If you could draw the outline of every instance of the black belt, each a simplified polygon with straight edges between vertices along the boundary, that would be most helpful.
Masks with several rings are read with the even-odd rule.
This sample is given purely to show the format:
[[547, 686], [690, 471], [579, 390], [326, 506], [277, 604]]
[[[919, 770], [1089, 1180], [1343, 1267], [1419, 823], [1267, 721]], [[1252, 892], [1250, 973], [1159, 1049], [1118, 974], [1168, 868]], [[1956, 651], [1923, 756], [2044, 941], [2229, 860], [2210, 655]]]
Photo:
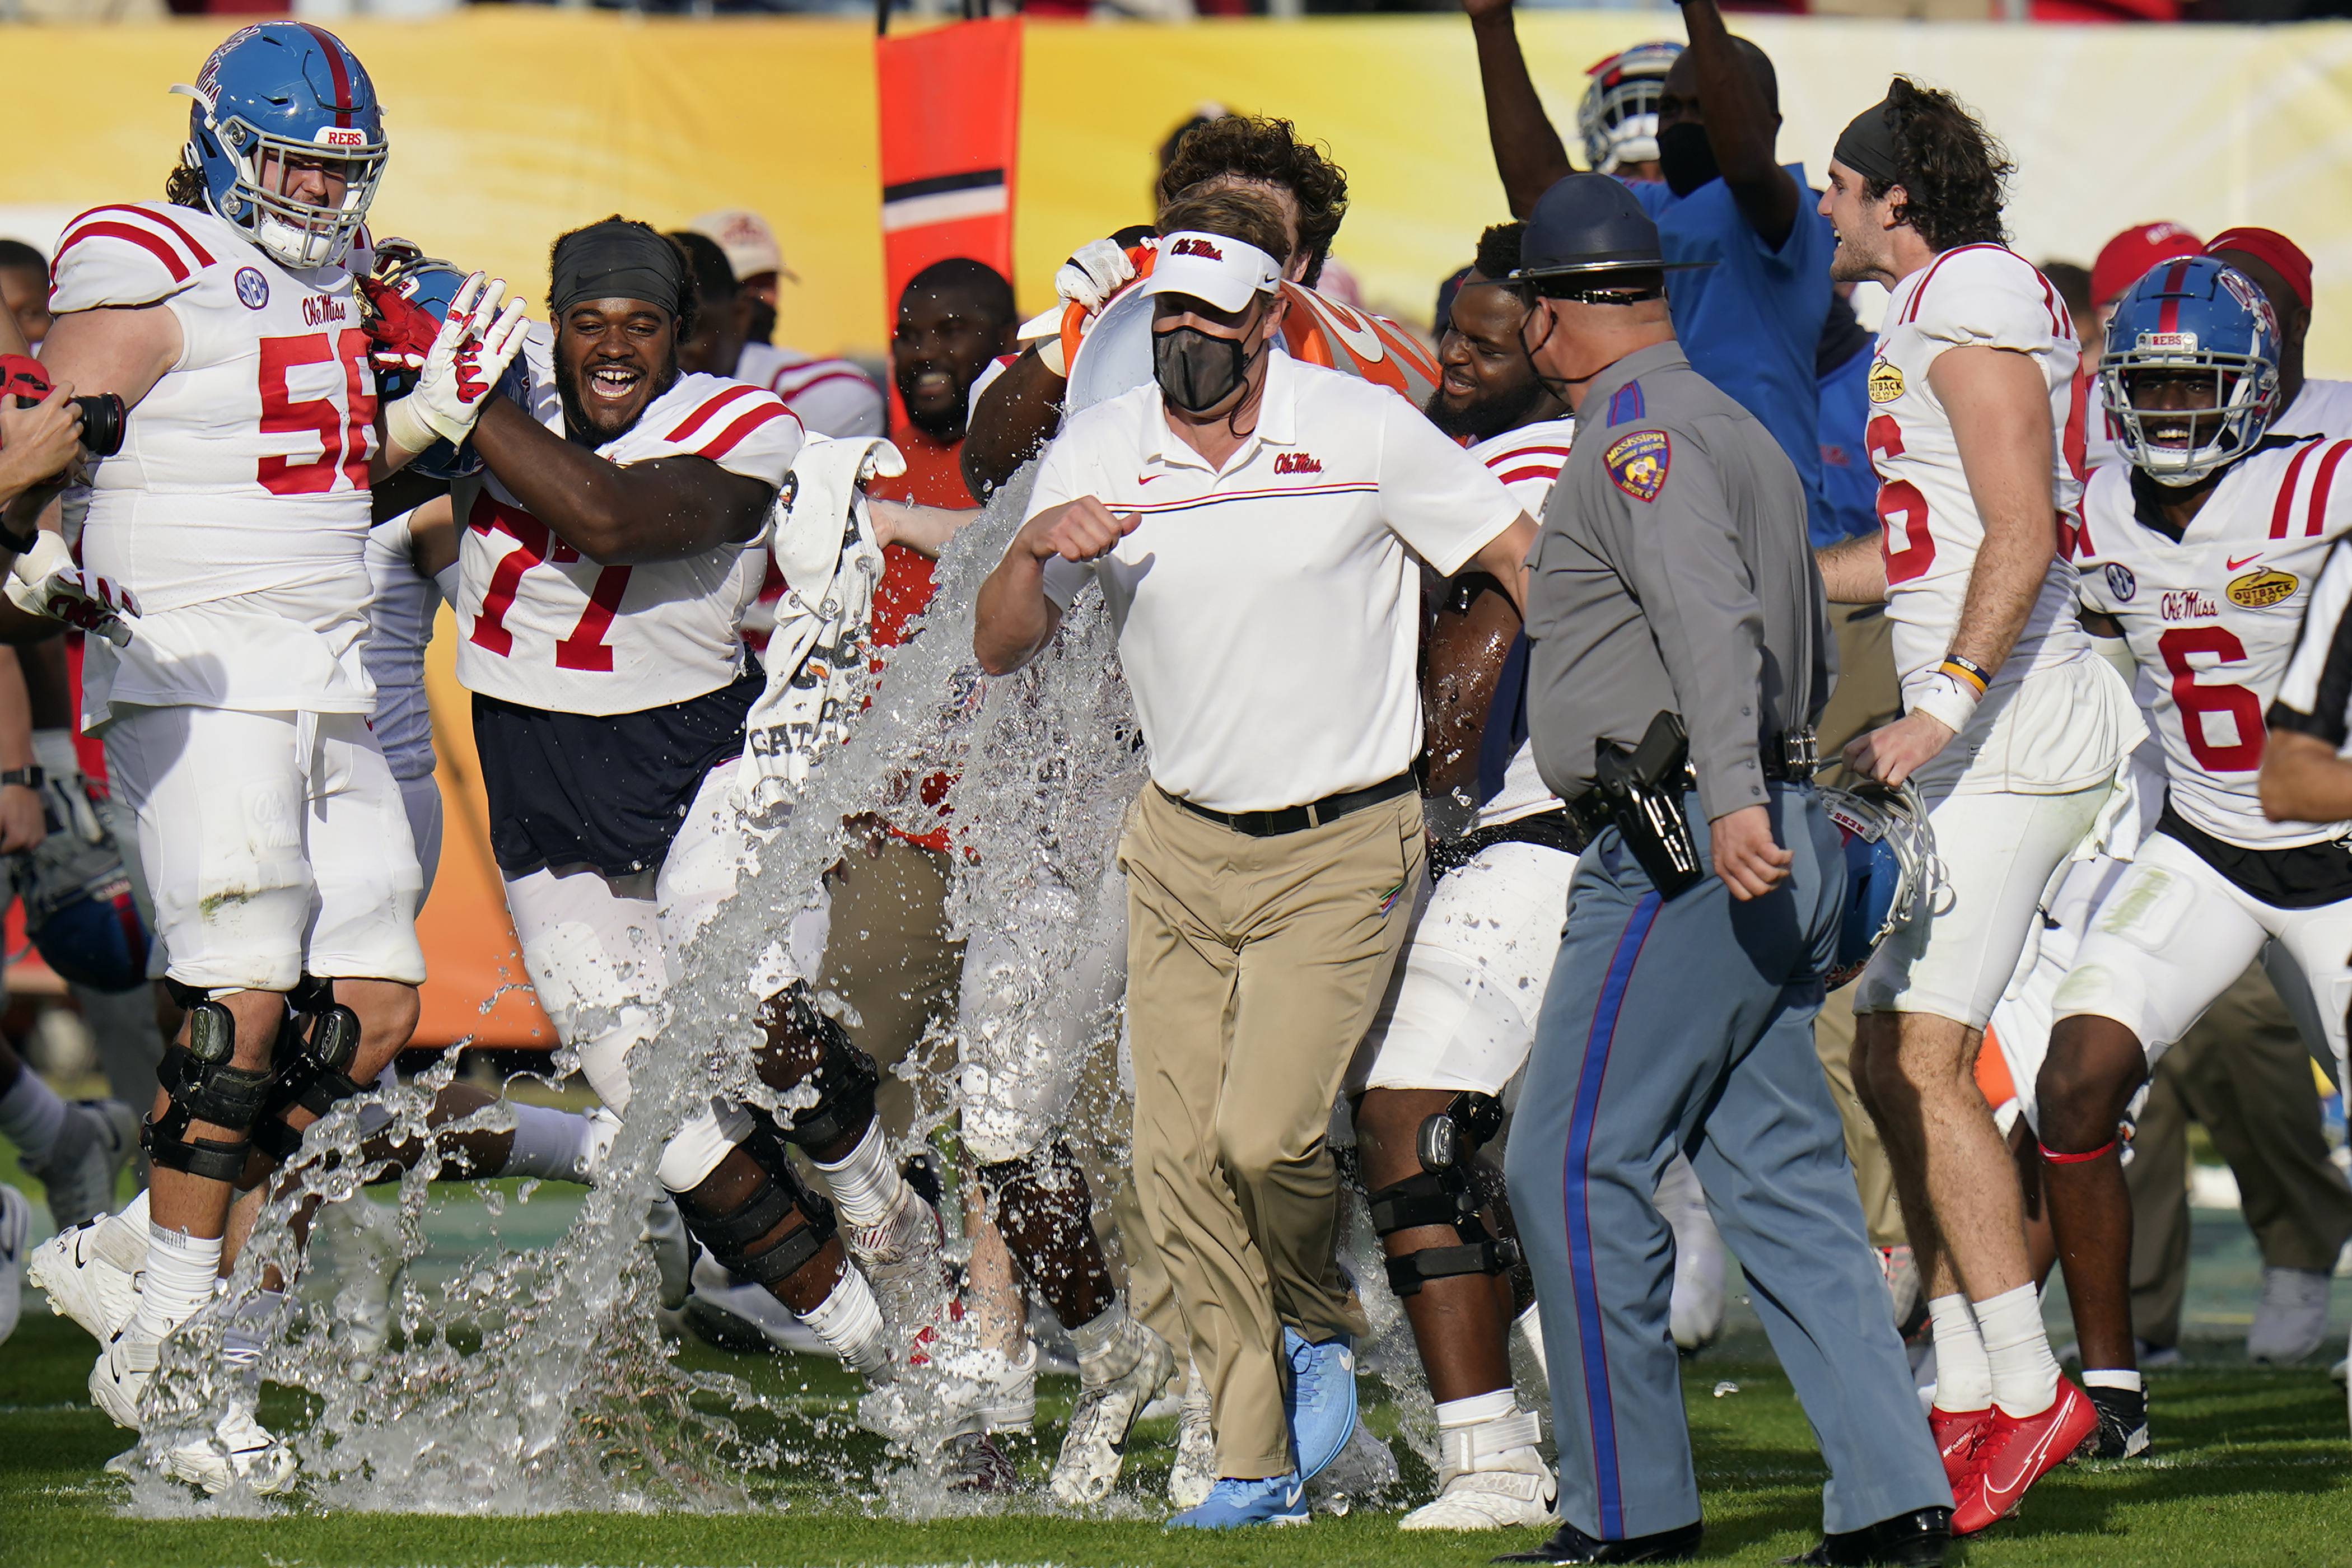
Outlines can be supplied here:
[[1417, 791], [1417, 782], [1410, 770], [1367, 788], [1335, 794], [1307, 805], [1275, 810], [1227, 813], [1205, 807], [1162, 790], [1167, 798], [1187, 811], [1255, 838], [1279, 836], [1325, 825], [1347, 815]]
[[1440, 842], [1433, 847], [1431, 862], [1433, 874], [1444, 875], [1465, 865], [1486, 847], [1504, 843], [1527, 843], [1572, 855], [1580, 854], [1594, 834], [1566, 807], [1480, 828], [1462, 837]]
[[[1815, 732], [1810, 725], [1780, 734], [1764, 737], [1759, 742], [1759, 758], [1761, 773], [1768, 783], [1811, 783], [1820, 767]], [[1588, 842], [1614, 820], [1610, 804], [1599, 788], [1588, 788], [1564, 805], [1568, 816]], [[1685, 770], [1685, 787], [1696, 789], [1696, 770]]]

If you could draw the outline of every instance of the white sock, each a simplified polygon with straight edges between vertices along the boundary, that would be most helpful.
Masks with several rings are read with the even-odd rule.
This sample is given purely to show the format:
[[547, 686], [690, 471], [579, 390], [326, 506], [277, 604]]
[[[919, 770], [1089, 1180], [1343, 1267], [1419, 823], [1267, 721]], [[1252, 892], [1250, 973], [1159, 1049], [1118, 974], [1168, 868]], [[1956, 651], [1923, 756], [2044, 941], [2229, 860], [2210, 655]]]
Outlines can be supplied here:
[[1516, 1413], [1515, 1391], [1507, 1387], [1458, 1400], [1438, 1403], [1434, 1408], [1440, 1430], [1460, 1429], [1503, 1418]]
[[2139, 1393], [2144, 1392], [2143, 1375], [2137, 1370], [2108, 1369], [2084, 1369], [2079, 1381], [2086, 1388], [2101, 1387]]
[[854, 1268], [845, 1267], [839, 1280], [825, 1300], [811, 1312], [797, 1315], [844, 1363], [870, 1374], [886, 1368], [891, 1359], [880, 1308], [865, 1276]]
[[1549, 1384], [1548, 1357], [1539, 1316], [1539, 1303], [1533, 1303], [1517, 1318], [1516, 1325], [1523, 1334], [1528, 1349], [1536, 1363], [1538, 1374]]
[[509, 1101], [516, 1118], [509, 1155], [499, 1172], [499, 1177], [530, 1177], [576, 1183], [585, 1183], [596, 1123], [587, 1115], [518, 1101]]
[[864, 1229], [882, 1223], [897, 1205], [904, 1184], [877, 1120], [872, 1123], [852, 1152], [838, 1165], [814, 1162], [843, 1219], [853, 1228]]
[[196, 1237], [151, 1221], [145, 1274], [133, 1327], [142, 1334], [161, 1339], [180, 1326], [212, 1300], [223, 1247], [222, 1239]]
[[1981, 1411], [1992, 1404], [1992, 1375], [1977, 1320], [1964, 1294], [1955, 1293], [1928, 1301], [1937, 1360], [1936, 1408], [1955, 1413]]
[[0, 1099], [0, 1133], [16, 1146], [29, 1168], [43, 1165], [52, 1152], [65, 1123], [67, 1105], [28, 1065], [24, 1065], [15, 1084]]
[[1116, 1299], [1094, 1319], [1069, 1331], [1084, 1386], [1099, 1387], [1131, 1371], [1140, 1357], [1145, 1342], [1137, 1331], [1122, 1301]]
[[257, 1385], [265, 1334], [284, 1302], [281, 1291], [260, 1290], [231, 1310], [222, 1334], [221, 1361], [247, 1390]]
[[1973, 1305], [1990, 1373], [1993, 1402], [2007, 1415], [2020, 1418], [2041, 1414], [2055, 1401], [2060, 1371], [2048, 1342], [2036, 1289], [2030, 1283]]

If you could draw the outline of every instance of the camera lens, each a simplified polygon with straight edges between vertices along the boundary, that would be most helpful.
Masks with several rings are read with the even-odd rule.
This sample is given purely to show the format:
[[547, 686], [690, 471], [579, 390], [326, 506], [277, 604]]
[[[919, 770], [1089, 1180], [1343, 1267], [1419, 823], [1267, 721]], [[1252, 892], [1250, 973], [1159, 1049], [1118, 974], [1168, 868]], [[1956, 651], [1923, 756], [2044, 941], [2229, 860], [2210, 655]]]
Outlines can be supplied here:
[[89, 455], [96, 458], [112, 457], [120, 452], [124, 436], [126, 415], [125, 405], [119, 395], [102, 394], [70, 399], [81, 410], [83, 420], [81, 445]]

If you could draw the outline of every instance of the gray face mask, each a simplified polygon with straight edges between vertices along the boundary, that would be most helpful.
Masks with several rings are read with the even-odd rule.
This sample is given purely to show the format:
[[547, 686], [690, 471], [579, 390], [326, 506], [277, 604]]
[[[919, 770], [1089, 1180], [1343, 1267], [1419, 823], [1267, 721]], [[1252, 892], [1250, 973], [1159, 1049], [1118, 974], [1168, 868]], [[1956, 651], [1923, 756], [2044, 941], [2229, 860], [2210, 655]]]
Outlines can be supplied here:
[[1155, 380], [1169, 402], [1185, 412], [1197, 415], [1205, 413], [1228, 397], [1242, 383], [1252, 359], [1240, 340], [1219, 337], [1189, 326], [1154, 333], [1152, 350]]

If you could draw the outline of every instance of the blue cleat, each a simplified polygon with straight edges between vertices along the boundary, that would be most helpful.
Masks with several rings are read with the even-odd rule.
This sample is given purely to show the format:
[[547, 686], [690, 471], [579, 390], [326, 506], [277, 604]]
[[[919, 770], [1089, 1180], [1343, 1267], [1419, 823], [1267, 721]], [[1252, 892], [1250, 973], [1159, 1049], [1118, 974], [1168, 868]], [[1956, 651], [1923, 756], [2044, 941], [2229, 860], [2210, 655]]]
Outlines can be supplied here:
[[1344, 1335], [1320, 1344], [1308, 1343], [1295, 1329], [1285, 1326], [1283, 1345], [1289, 1375], [1286, 1399], [1286, 1413], [1294, 1453], [1302, 1479], [1311, 1479], [1335, 1459], [1347, 1445], [1355, 1428], [1358, 1412], [1351, 1342]]
[[1204, 1501], [1171, 1518], [1163, 1529], [1227, 1530], [1262, 1524], [1304, 1524], [1310, 1518], [1301, 1475], [1295, 1470], [1281, 1476], [1264, 1479], [1219, 1479]]

